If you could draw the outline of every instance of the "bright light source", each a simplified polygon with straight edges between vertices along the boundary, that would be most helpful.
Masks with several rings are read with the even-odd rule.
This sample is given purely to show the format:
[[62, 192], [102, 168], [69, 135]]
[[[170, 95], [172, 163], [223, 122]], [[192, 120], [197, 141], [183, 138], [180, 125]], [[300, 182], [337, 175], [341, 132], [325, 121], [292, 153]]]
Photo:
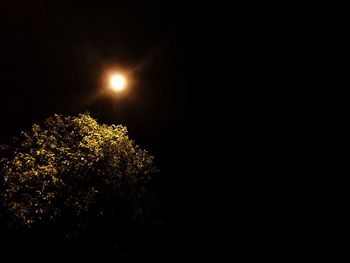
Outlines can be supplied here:
[[126, 84], [126, 80], [124, 76], [118, 74], [111, 77], [110, 81], [111, 87], [114, 91], [119, 92], [123, 90], [125, 88]]

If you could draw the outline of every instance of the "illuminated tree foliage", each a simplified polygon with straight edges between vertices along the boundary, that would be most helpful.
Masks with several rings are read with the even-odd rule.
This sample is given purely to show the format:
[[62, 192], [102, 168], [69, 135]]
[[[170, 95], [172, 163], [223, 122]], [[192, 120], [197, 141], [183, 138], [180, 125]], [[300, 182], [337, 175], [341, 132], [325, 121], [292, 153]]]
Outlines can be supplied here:
[[44, 224], [64, 225], [71, 229], [85, 229], [93, 221], [108, 217], [118, 222], [133, 222], [144, 223], [146, 208], [144, 198], [145, 193], [152, 174], [155, 170], [152, 156], [129, 139], [126, 128], [120, 125], [101, 125], [87, 114], [82, 114], [76, 117], [66, 117], [59, 115], [55, 115], [49, 118], [41, 125], [34, 124], [30, 130], [22, 133], [11, 146], [2, 146], [1, 174], [2, 186], [1, 194], [3, 205], [10, 216], [12, 224], [29, 227]]

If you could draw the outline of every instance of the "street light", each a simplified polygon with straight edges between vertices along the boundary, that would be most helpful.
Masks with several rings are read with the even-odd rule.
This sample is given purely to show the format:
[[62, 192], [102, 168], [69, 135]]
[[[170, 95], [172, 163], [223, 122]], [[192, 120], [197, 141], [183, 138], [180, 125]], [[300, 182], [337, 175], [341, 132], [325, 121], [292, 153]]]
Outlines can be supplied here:
[[120, 106], [120, 93], [125, 89], [127, 82], [125, 76], [121, 74], [114, 74], [110, 76], [110, 87], [117, 95], [117, 99], [118, 115], [121, 119]]
[[120, 92], [125, 88], [126, 84], [126, 79], [123, 75], [119, 74], [115, 74], [117, 75], [113, 75], [110, 79], [110, 85], [111, 87], [114, 91], [119, 93]]

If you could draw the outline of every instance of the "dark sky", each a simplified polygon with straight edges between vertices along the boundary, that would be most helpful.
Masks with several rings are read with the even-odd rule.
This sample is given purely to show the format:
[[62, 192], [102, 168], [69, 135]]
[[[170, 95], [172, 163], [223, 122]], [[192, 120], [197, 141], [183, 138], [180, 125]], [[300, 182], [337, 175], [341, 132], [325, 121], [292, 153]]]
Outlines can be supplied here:
[[[38, 0], [30, 1], [2, 1], [0, 5], [0, 64], [1, 94], [0, 112], [2, 124], [1, 135], [4, 139], [12, 136], [22, 129], [28, 128], [34, 122], [41, 121], [53, 113], [57, 113], [74, 115], [87, 110], [101, 122], [126, 124], [134, 138], [146, 144], [157, 144], [177, 125], [181, 125], [189, 118], [188, 101], [190, 90], [190, 70], [191, 60], [188, 43], [192, 29], [190, 8], [172, 1], [71, 1], [67, 0], [53, 1]], [[101, 91], [101, 78], [106, 71], [115, 67], [133, 71], [135, 83], [132, 90], [121, 102], [121, 116], [118, 116], [113, 99], [107, 96], [97, 96]]]

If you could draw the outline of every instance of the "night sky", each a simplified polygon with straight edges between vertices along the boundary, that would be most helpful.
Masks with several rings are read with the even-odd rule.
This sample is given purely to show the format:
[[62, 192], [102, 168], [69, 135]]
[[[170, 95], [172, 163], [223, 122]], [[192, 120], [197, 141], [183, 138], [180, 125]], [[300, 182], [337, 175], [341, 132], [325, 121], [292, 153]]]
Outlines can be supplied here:
[[[60, 0], [56, 1], [35, 0], [29, 1], [13, 0], [0, 2], [0, 78], [1, 82], [0, 109], [1, 120], [0, 139], [1, 143], [8, 142], [11, 137], [54, 114], [75, 115], [87, 111], [101, 123], [125, 125], [129, 131], [130, 137], [156, 157], [156, 162], [161, 171], [154, 180], [154, 187], [163, 211], [162, 214], [168, 233], [163, 237], [168, 240], [175, 238], [181, 229], [190, 229], [192, 205], [191, 195], [195, 195], [195, 189], [190, 187], [195, 179], [189, 177], [196, 168], [189, 168], [194, 147], [192, 143], [193, 135], [194, 111], [196, 103], [194, 99], [196, 86], [192, 73], [194, 65], [193, 53], [194, 15], [194, 7], [175, 1], [81, 1]], [[106, 71], [117, 68], [129, 71], [133, 74], [133, 84], [127, 94], [121, 98], [120, 115], [118, 115], [115, 98], [101, 94], [103, 87], [101, 80]], [[190, 242], [188, 238], [182, 243]]]
[[[191, 61], [188, 46], [188, 37], [191, 32], [191, 12], [175, 2], [164, 2], [103, 1], [42, 1], [2, 1], [0, 10], [1, 94], [1, 116], [3, 128], [0, 134], [6, 138], [22, 129], [30, 126], [33, 122], [42, 120], [53, 113], [74, 114], [87, 110], [101, 122], [125, 124], [129, 128], [131, 135], [145, 143], [157, 141], [173, 128], [175, 123], [180, 124], [187, 118], [190, 82], [189, 78]], [[101, 86], [101, 76], [113, 67], [132, 71], [136, 83], [128, 96], [124, 97], [121, 102], [121, 116], [117, 116], [113, 103], [114, 98], [98, 95], [104, 87]]]
[[[41, 121], [53, 114], [75, 115], [88, 111], [102, 123], [126, 124], [132, 138], [161, 158], [163, 151], [169, 151], [169, 144], [177, 145], [171, 142], [190, 121], [191, 73], [190, 36], [192, 28], [191, 9], [171, 1], [154, 1], [146, 2], [125, 1], [121, 3], [116, 1], [43, 1], [2, 1], [0, 11], [0, 47], [1, 101], [0, 105], [1, 123], [1, 140], [6, 141], [24, 129], [30, 128], [32, 123]], [[115, 97], [101, 95], [101, 91], [106, 88], [101, 85], [101, 79], [106, 71], [115, 68], [132, 71], [134, 84], [128, 94], [121, 98], [120, 117], [117, 111]]]

